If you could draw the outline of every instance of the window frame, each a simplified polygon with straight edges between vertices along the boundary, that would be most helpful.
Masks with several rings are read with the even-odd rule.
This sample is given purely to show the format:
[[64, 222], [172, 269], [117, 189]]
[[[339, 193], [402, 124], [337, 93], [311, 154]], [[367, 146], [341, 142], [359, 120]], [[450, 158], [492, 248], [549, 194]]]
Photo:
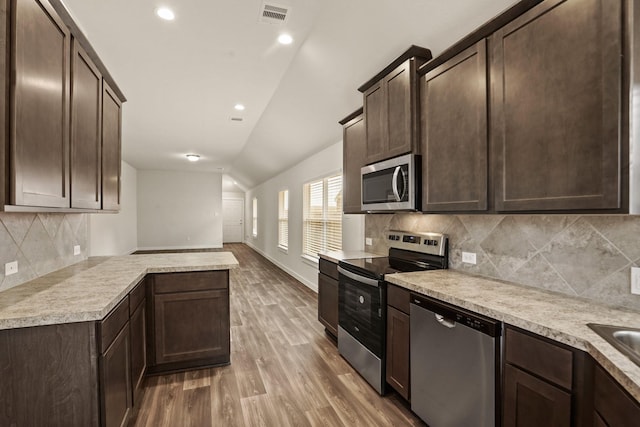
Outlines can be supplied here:
[[[289, 189], [284, 189], [278, 192], [278, 240], [277, 245], [279, 249], [285, 252], [288, 252], [289, 234], [289, 208], [290, 204], [289, 195]], [[284, 241], [283, 236], [286, 236], [286, 241]], [[282, 228], [286, 228], [284, 234]]]
[[[341, 250], [342, 246], [342, 238], [343, 188], [342, 171], [337, 171], [308, 181], [303, 184], [303, 193], [302, 240], [301, 257], [314, 263], [318, 263], [319, 258], [318, 254], [309, 252], [307, 239], [308, 237], [307, 229], [311, 207], [310, 193], [311, 189], [306, 189], [310, 186], [322, 182], [322, 219], [315, 218], [316, 222], [320, 221], [322, 224], [322, 234], [319, 239], [321, 243], [318, 252], [334, 250]], [[329, 204], [330, 181], [338, 178], [340, 179], [340, 188], [335, 197], [339, 197], [340, 201], [336, 206], [330, 217], [329, 212], [330, 208]], [[338, 219], [339, 232], [339, 241], [330, 239], [330, 233], [327, 227], [331, 222], [335, 223]], [[328, 243], [332, 243], [331, 247]]]
[[252, 234], [253, 238], [257, 238], [258, 232], [258, 202], [257, 197], [253, 197], [252, 200]]

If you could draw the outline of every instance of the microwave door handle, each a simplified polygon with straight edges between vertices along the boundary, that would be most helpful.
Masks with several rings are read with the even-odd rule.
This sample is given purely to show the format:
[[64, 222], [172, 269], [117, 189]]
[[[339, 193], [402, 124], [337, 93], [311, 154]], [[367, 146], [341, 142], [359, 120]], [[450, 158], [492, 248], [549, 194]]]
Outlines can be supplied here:
[[394, 171], [392, 179], [392, 189], [397, 202], [401, 201], [401, 198], [398, 189], [398, 176], [401, 171], [401, 167], [397, 166]]

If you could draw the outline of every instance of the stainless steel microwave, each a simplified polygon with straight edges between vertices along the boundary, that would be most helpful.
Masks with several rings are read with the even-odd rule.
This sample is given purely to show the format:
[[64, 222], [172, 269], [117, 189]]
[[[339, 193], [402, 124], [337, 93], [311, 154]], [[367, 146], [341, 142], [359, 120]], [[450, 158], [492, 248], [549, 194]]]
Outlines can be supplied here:
[[414, 211], [420, 209], [421, 193], [420, 185], [421, 181], [421, 159], [419, 155], [408, 154], [365, 166], [361, 168], [361, 210], [372, 212], [397, 211]]

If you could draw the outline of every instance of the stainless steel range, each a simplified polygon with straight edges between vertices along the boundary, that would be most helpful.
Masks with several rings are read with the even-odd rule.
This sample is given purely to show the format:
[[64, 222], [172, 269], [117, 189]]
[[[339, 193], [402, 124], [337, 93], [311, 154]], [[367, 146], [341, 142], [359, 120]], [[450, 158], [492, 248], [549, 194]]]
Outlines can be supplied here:
[[390, 246], [388, 257], [341, 260], [338, 266], [339, 280], [338, 348], [341, 355], [381, 394], [385, 394], [386, 305], [386, 285], [384, 281], [384, 275], [401, 272], [446, 269], [448, 265], [448, 239], [446, 235], [437, 233], [420, 233], [394, 230], [388, 232], [386, 237]]

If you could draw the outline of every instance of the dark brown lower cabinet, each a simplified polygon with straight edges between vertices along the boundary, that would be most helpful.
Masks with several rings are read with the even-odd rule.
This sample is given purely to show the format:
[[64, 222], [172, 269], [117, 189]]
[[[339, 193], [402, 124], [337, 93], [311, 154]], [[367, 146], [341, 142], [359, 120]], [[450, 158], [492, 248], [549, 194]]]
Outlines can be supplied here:
[[318, 319], [325, 327], [325, 331], [336, 339], [338, 332], [338, 303], [339, 299], [338, 292], [338, 277], [337, 264], [322, 258], [319, 261], [318, 286]]
[[531, 427], [558, 427], [571, 425], [571, 394], [549, 383], [535, 377], [517, 368], [507, 364], [504, 371], [504, 426]]
[[149, 373], [156, 373], [183, 370], [192, 368], [226, 364], [230, 363], [230, 324], [229, 301], [229, 280], [228, 271], [209, 271], [193, 273], [166, 273], [153, 275], [150, 296], [150, 314], [146, 317], [151, 320], [148, 326]]
[[626, 427], [637, 426], [640, 422], [640, 404], [634, 399], [608, 374], [600, 367], [600, 366], [596, 366], [594, 376], [594, 426], [617, 426]]
[[0, 426], [99, 426], [100, 410], [98, 404], [98, 376], [95, 322], [76, 323], [0, 330]]
[[101, 356], [100, 361], [101, 403], [102, 427], [118, 427], [126, 425], [132, 405], [130, 342], [130, 331], [127, 322], [113, 342]]
[[141, 394], [141, 390], [146, 369], [146, 310], [144, 299], [135, 310], [131, 316], [129, 325], [131, 338], [131, 368], [132, 396], [134, 405], [137, 403]]
[[218, 363], [228, 361], [229, 353], [229, 323], [224, 320], [228, 318], [228, 292], [223, 290], [213, 290], [183, 293], [175, 293], [156, 295], [154, 299], [155, 309], [155, 336], [156, 364], [175, 362], [182, 362], [200, 359], [221, 359]]
[[409, 315], [388, 305], [387, 310], [387, 343], [386, 366], [386, 381], [405, 399], [409, 400], [410, 384], [410, 319]]

